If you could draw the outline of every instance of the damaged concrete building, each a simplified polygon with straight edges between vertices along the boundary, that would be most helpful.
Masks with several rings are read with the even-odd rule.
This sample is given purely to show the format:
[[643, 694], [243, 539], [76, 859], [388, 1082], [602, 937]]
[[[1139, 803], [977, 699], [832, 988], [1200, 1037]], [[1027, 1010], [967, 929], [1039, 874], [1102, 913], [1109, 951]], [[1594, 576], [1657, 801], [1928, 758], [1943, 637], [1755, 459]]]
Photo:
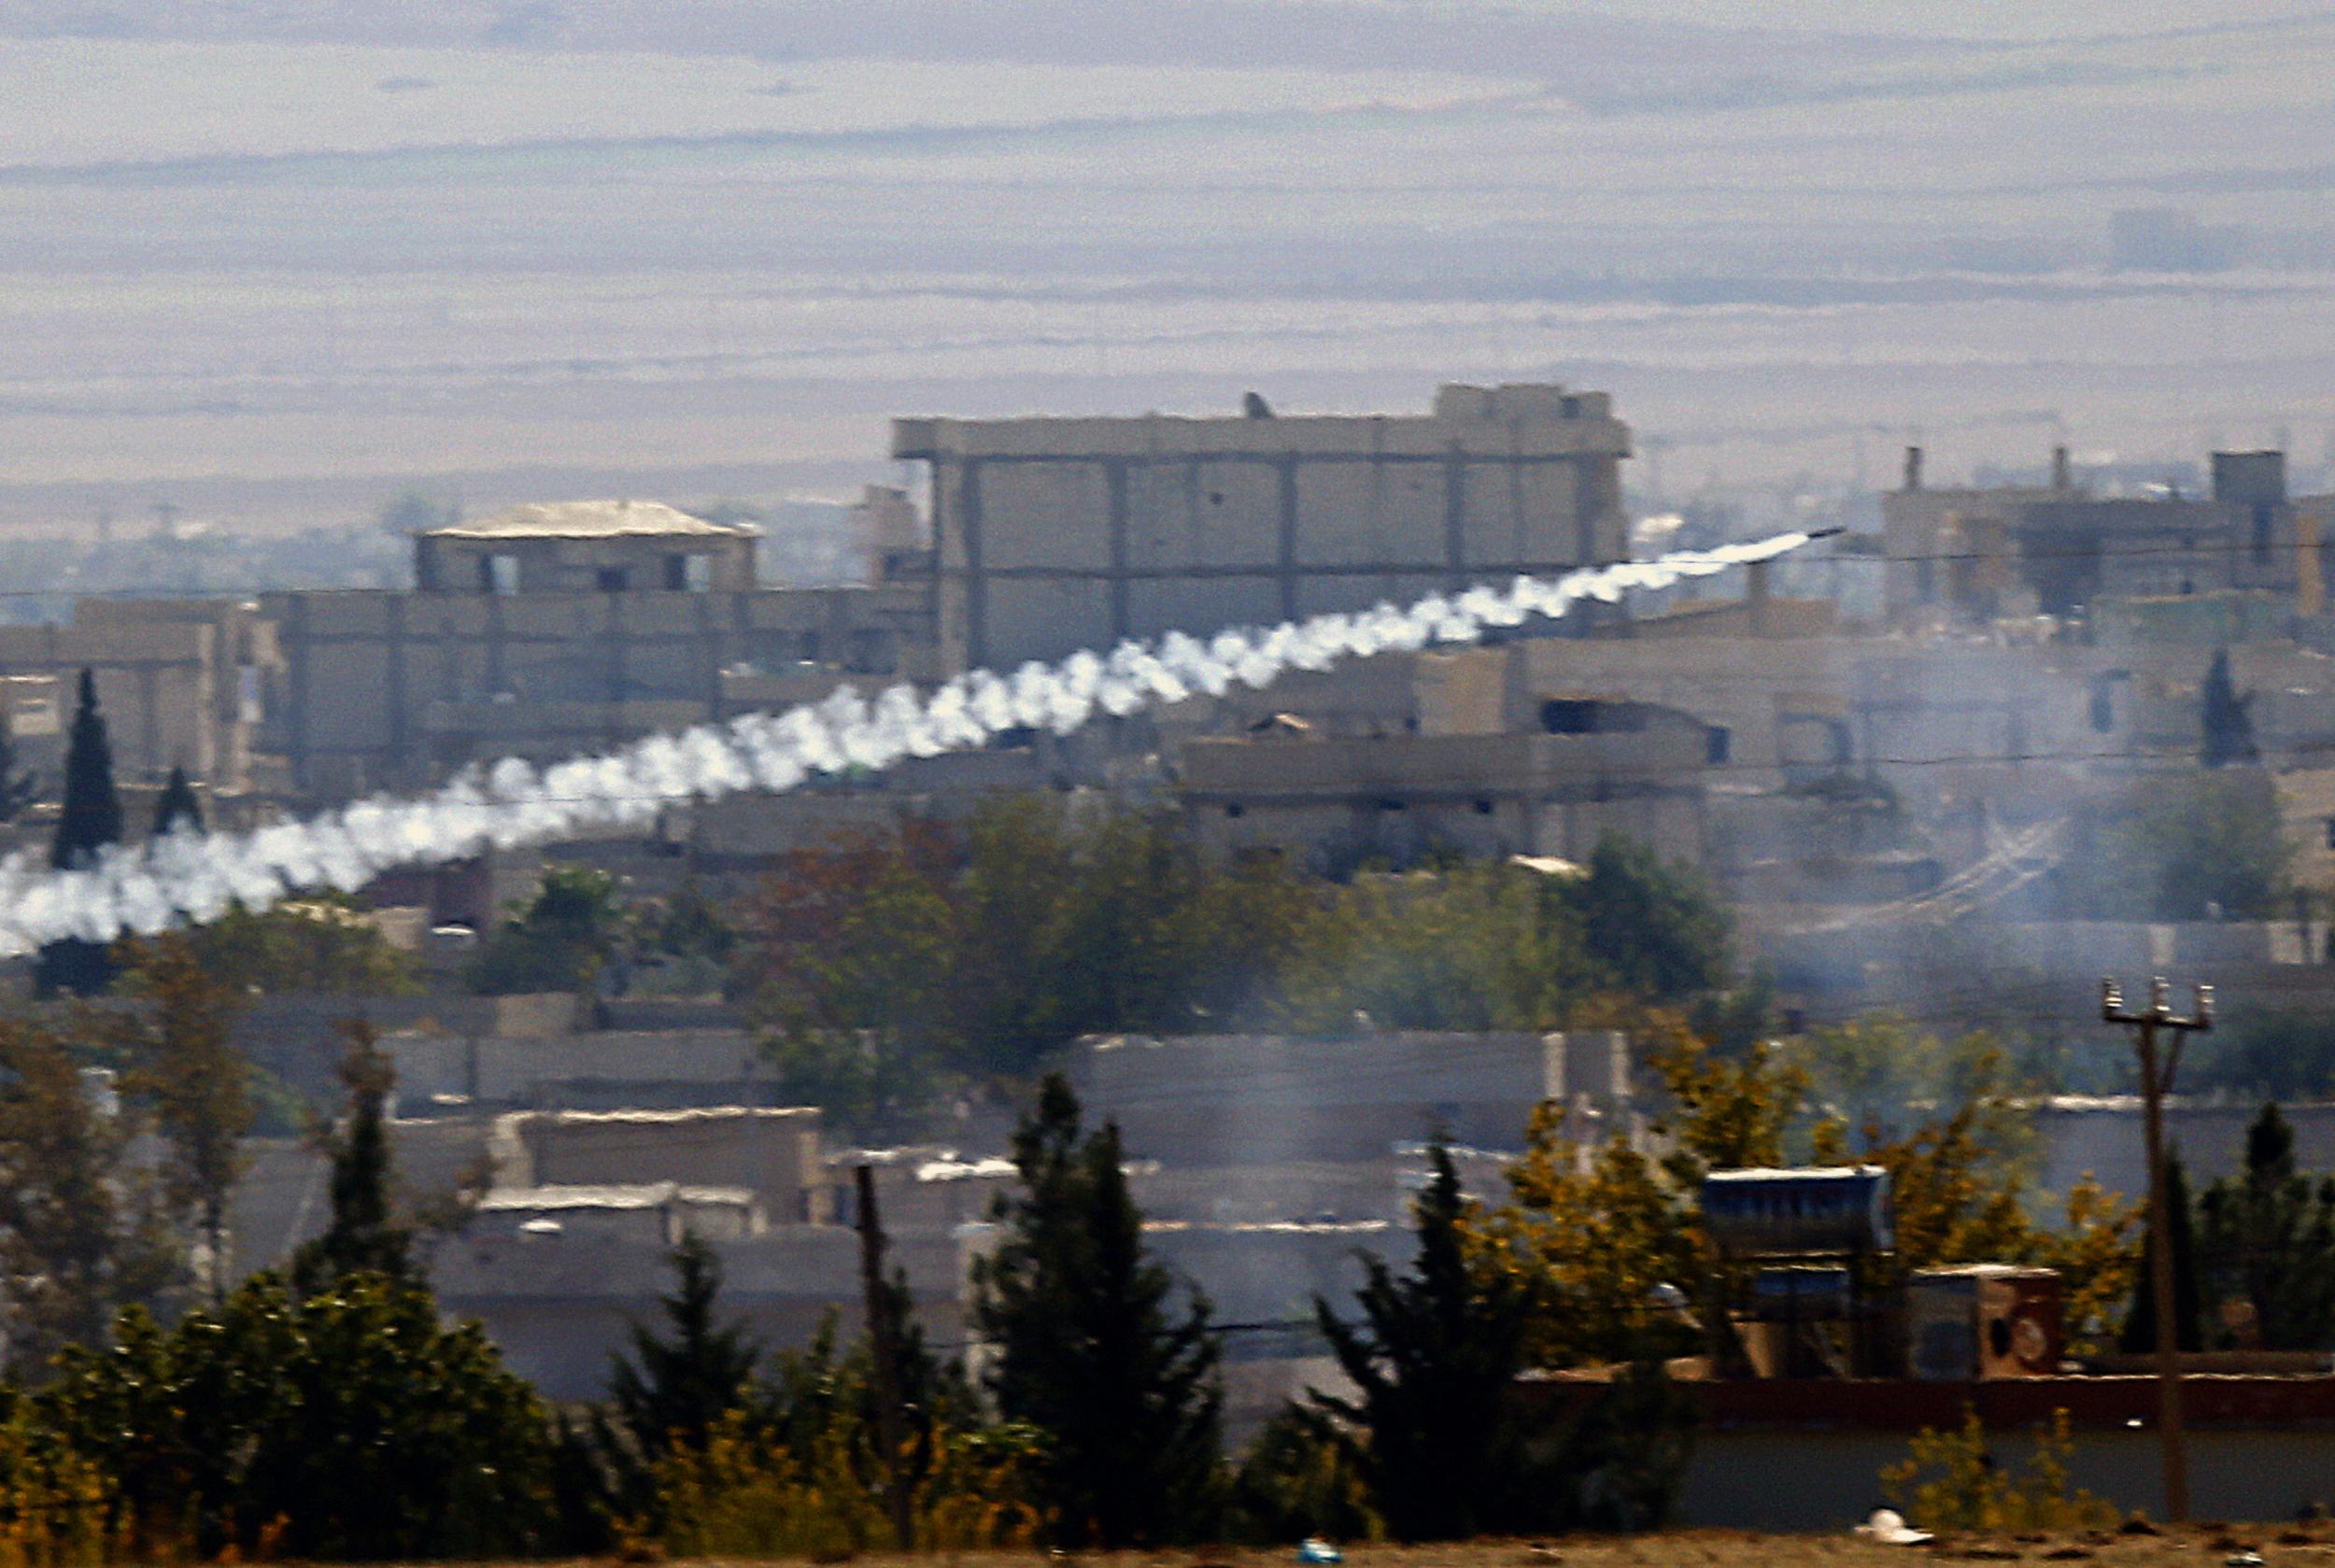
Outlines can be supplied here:
[[1273, 416], [1258, 399], [1245, 417], [896, 419], [891, 455], [927, 464], [936, 558], [938, 636], [947, 667], [1009, 666], [1179, 629], [1196, 633], [1415, 599], [1439, 589], [1627, 558], [1627, 530], [1618, 474], [1631, 440], [1606, 394], [1536, 384], [1440, 388], [1427, 416]]
[[818, 699], [849, 677], [932, 677], [929, 586], [906, 581], [832, 589], [770, 589], [757, 586], [754, 528], [709, 521], [657, 503], [618, 501], [526, 506], [417, 536], [416, 589], [272, 593], [262, 602], [280, 631], [284, 671], [265, 737], [305, 793], [324, 798], [435, 783], [467, 763], [511, 756], [552, 759], [753, 710]]
[[2291, 594], [2317, 574], [2317, 529], [2288, 496], [2283, 451], [2214, 452], [2210, 494], [2186, 498], [2168, 487], [2149, 496], [2093, 495], [2076, 482], [2065, 446], [2055, 448], [2049, 486], [1933, 489], [1924, 484], [1922, 449], [1907, 448], [1902, 487], [1881, 497], [1887, 610], [1894, 623], [1940, 614], [1969, 625], [2017, 615], [2082, 616], [2106, 599], [2184, 596], [2232, 589]]

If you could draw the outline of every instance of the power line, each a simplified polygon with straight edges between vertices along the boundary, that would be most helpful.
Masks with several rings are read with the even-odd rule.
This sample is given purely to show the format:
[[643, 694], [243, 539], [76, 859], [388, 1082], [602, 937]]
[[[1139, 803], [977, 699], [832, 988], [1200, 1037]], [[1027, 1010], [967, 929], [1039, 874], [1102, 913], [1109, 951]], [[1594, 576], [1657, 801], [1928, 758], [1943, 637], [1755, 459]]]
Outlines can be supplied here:
[[[2276, 544], [2266, 552], [2243, 540], [2119, 546], [1889, 553], [1838, 550], [1799, 558], [1804, 561], [1834, 564], [1896, 564], [1976, 560], [2120, 559], [2246, 554], [2277, 558], [2297, 548], [2292, 540]], [[0, 600], [109, 600], [150, 597], [173, 600], [251, 599], [281, 594], [418, 594], [414, 586], [191, 586], [181, 583], [119, 584], [106, 587], [0, 589]], [[1370, 573], [1443, 577], [1452, 571], [1449, 561], [1389, 562], [1369, 568]], [[858, 585], [818, 585], [791, 588], [780, 584], [747, 591], [815, 593], [844, 591]], [[607, 597], [593, 591], [530, 596], [590, 600]], [[1239, 574], [1274, 577], [1280, 570], [1267, 564]], [[1563, 570], [1592, 570], [1623, 562], [1599, 560]], [[1835, 537], [1853, 539], [1881, 538], [1872, 533], [1846, 533]], [[1182, 574], [1164, 568], [1157, 575], [1172, 578]], [[2335, 534], [2324, 545], [2335, 558]]]

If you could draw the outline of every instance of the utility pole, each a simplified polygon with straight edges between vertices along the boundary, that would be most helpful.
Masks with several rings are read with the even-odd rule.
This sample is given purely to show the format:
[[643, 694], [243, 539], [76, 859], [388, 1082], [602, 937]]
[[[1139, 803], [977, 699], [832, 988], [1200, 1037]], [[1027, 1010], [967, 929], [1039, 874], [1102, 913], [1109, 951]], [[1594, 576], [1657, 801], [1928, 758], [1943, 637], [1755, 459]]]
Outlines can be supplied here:
[[863, 1299], [876, 1408], [877, 1438], [884, 1451], [882, 1489], [899, 1548], [903, 1554], [915, 1550], [914, 1519], [907, 1472], [907, 1423], [899, 1380], [899, 1347], [883, 1274], [884, 1233], [882, 1229], [872, 1166], [863, 1163], [856, 1168], [856, 1199]]
[[[2186, 1522], [2189, 1516], [2186, 1450], [2183, 1421], [2171, 1221], [2162, 1124], [2162, 1103], [2177, 1067], [2182, 1044], [2188, 1033], [2211, 1029], [2214, 988], [2197, 984], [2193, 1011], [2185, 1017], [2172, 1012], [2166, 979], [2153, 977], [2146, 1009], [2128, 1012], [2121, 991], [2115, 980], [2102, 981], [2102, 1020], [2131, 1029], [2142, 1075], [2148, 1184], [2148, 1229], [2155, 1328], [2164, 1509], [2168, 1522]], [[2171, 1036], [2160, 1052], [2159, 1033]]]

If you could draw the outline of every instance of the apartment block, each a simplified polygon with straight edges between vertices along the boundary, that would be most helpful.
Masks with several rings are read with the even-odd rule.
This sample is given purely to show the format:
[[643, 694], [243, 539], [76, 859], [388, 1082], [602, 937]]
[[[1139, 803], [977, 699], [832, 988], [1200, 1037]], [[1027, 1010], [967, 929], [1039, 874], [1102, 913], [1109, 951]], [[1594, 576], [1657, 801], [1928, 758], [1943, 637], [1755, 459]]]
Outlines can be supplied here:
[[1244, 417], [896, 419], [892, 456], [927, 465], [942, 658], [953, 666], [1008, 666], [1178, 629], [1197, 633], [1407, 600], [1480, 580], [1554, 572], [1627, 557], [1618, 464], [1630, 454], [1630, 430], [1612, 415], [1607, 395], [1545, 385], [1444, 386], [1426, 416], [1278, 416], [1253, 398]]

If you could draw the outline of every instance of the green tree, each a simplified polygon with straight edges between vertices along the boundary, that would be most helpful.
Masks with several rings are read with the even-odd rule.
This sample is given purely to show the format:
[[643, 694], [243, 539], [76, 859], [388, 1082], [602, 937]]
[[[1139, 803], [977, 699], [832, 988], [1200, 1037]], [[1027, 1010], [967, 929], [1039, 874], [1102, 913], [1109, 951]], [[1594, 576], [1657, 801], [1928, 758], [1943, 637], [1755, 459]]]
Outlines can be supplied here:
[[2215, 908], [2230, 919], [2268, 918], [2279, 913], [2294, 851], [2284, 831], [2275, 784], [2260, 768], [2239, 768], [2143, 779], [2116, 798], [2081, 814], [2076, 838], [2059, 872], [2064, 911], [2080, 918], [2200, 920]]
[[1607, 835], [1579, 876], [1553, 877], [1514, 865], [1458, 865], [1406, 878], [1360, 878], [1296, 928], [1300, 940], [1270, 979], [1271, 1014], [1283, 1025], [1315, 1033], [1351, 1028], [1359, 1013], [1383, 1027], [1508, 1031], [1574, 1026], [1618, 1005], [1694, 1001], [1740, 1029], [1761, 1007], [1757, 993], [1727, 999], [1729, 924], [1722, 906], [1695, 877], [1629, 840]]
[[960, 944], [947, 885], [954, 848], [940, 830], [908, 822], [888, 834], [848, 837], [825, 849], [788, 855], [748, 911], [755, 940], [743, 960], [752, 1010], [789, 1090], [831, 1109], [843, 1121], [880, 1136], [897, 1136], [912, 1125], [964, 1055], [952, 1024], [952, 1010], [971, 1005], [958, 988]]
[[989, 1385], [1000, 1415], [1045, 1435], [1044, 1494], [1066, 1543], [1112, 1547], [1205, 1537], [1215, 1498], [1220, 1397], [1206, 1301], [1196, 1294], [1181, 1319], [1170, 1315], [1171, 1278], [1144, 1253], [1140, 1219], [1125, 1182], [1119, 1135], [1112, 1123], [1082, 1139], [1079, 1105], [1065, 1080], [1049, 1074], [1012, 1144], [1022, 1192], [997, 1200], [1003, 1237], [972, 1274], [974, 1321], [996, 1354]]
[[670, 1256], [675, 1278], [674, 1293], [660, 1299], [670, 1335], [661, 1338], [637, 1321], [629, 1326], [631, 1356], [614, 1356], [609, 1391], [616, 1417], [637, 1452], [652, 1462], [675, 1445], [702, 1450], [720, 1418], [752, 1402], [754, 1372], [761, 1350], [739, 1322], [723, 1323], [716, 1310], [722, 1270], [715, 1249], [694, 1231], [687, 1231]]
[[244, 1143], [256, 1119], [251, 1066], [233, 1043], [232, 1029], [241, 998], [205, 972], [187, 937], [170, 933], [134, 948], [131, 973], [135, 989], [153, 1003], [151, 1019], [134, 1043], [139, 1060], [123, 1086], [149, 1105], [162, 1141], [163, 1195], [176, 1213], [190, 1217], [203, 1247], [204, 1265], [213, 1301], [222, 1299], [232, 1272], [227, 1228], [227, 1209], [246, 1164]]
[[200, 801], [182, 766], [173, 766], [158, 802], [150, 836], [161, 840], [178, 828], [197, 835], [204, 831], [205, 822]]
[[1585, 877], [1558, 884], [1579, 918], [1582, 950], [1598, 969], [1602, 985], [1658, 1001], [1680, 1001], [1719, 989], [1730, 979], [1730, 920], [1717, 894], [1692, 870], [1666, 860], [1644, 842], [1609, 833], [1598, 839]]
[[1361, 1462], [1390, 1533], [1401, 1541], [1442, 1540], [1531, 1528], [1537, 1520], [1522, 1432], [1512, 1406], [1512, 1384], [1528, 1363], [1528, 1344], [1537, 1303], [1521, 1273], [1471, 1268], [1466, 1239], [1469, 1209], [1448, 1150], [1438, 1141], [1430, 1151], [1432, 1176], [1416, 1207], [1419, 1252], [1410, 1273], [1398, 1277], [1380, 1260], [1365, 1255], [1359, 1323], [1342, 1320], [1325, 1299], [1315, 1298], [1315, 1317], [1341, 1368], [1360, 1391], [1352, 1400], [1315, 1393], [1320, 1408], [1351, 1424], [1362, 1434]]
[[474, 989], [488, 996], [587, 990], [619, 949], [623, 925], [616, 878], [594, 868], [561, 864], [546, 869], [535, 897], [485, 942], [471, 963], [469, 978]]
[[1665, 1289], [1697, 1294], [1706, 1271], [1696, 1218], [1658, 1165], [1619, 1136], [1587, 1152], [1563, 1135], [1563, 1107], [1547, 1101], [1533, 1115], [1523, 1155], [1507, 1170], [1508, 1201], [1477, 1217], [1465, 1230], [1468, 1253], [1479, 1275], [1513, 1274], [1530, 1284], [1534, 1305], [1523, 1350], [1528, 1365], [1550, 1366], [1619, 1363], [1693, 1349], [1696, 1335], [1657, 1305]]
[[[2167, 1202], [2173, 1281], [2176, 1349], [2192, 1353], [2203, 1348], [2204, 1299], [2198, 1264], [2195, 1215], [2183, 1161], [2176, 1151], [2166, 1156]], [[2157, 1321], [2153, 1278], [2156, 1237], [2144, 1234], [2130, 1307], [2119, 1337], [2119, 1349], [2129, 1354], [2148, 1354], [2156, 1350]]]
[[2064, 1321], [2071, 1345], [2088, 1345], [2106, 1335], [2130, 1293], [2137, 1262], [2139, 1206], [2104, 1191], [2087, 1174], [2064, 1195], [2061, 1222], [2050, 1227], [2037, 1222], [2031, 1182], [2035, 1165], [2035, 1132], [2026, 1109], [2035, 1090], [2002, 1046], [1982, 1033], [1946, 1042], [1919, 1034], [1900, 1020], [1881, 1016], [1815, 1033], [1795, 1042], [1794, 1057], [1816, 1092], [1810, 1150], [1820, 1164], [1856, 1159], [1879, 1165], [1890, 1175], [1897, 1248], [1894, 1271], [1972, 1263], [2018, 1263], [2055, 1268], [2062, 1277]]
[[1639, 1043], [1672, 1102], [1656, 1126], [1671, 1145], [1662, 1164], [1679, 1190], [1698, 1190], [1705, 1175], [1712, 1169], [1784, 1165], [1793, 1130], [1805, 1115], [1808, 1072], [1786, 1052], [1765, 1042], [1736, 1057], [1724, 1059], [1713, 1052], [1674, 1015], [1657, 1011], [1639, 1018]]
[[629, 982], [637, 988], [652, 982], [663, 994], [700, 995], [722, 989], [738, 934], [728, 913], [693, 878], [686, 878], [671, 897], [645, 903], [635, 910], [628, 938], [638, 957], [656, 967], [652, 975], [632, 974]]
[[1337, 892], [1311, 939], [1291, 957], [1276, 978], [1270, 1013], [1281, 1025], [1309, 1033], [1337, 1034], [1351, 1029], [1361, 1018], [1380, 1027], [1466, 1031], [1552, 1028], [1565, 1022], [1568, 1003], [1591, 988], [1578, 913], [1564, 891], [1538, 873], [1507, 866], [1462, 866], [1429, 876], [1363, 879]]
[[1182, 1028], [1236, 1012], [1303, 944], [1321, 906], [1315, 892], [1270, 860], [1209, 868], [1169, 818], [1143, 812], [1074, 813], [1053, 800], [1017, 798], [986, 802], [961, 830], [914, 820], [788, 855], [744, 910], [735, 972], [789, 1086], [878, 1136], [899, 1137], [950, 1086], [967, 1079], [1025, 1081], [1053, 1050], [1087, 1032]]
[[339, 1071], [349, 1095], [344, 1126], [329, 1139], [331, 1216], [326, 1231], [295, 1250], [290, 1278], [302, 1295], [330, 1290], [335, 1281], [358, 1274], [374, 1274], [394, 1280], [413, 1278], [410, 1228], [396, 1216], [392, 1192], [392, 1165], [386, 1126], [388, 1102], [394, 1080], [389, 1057], [377, 1048], [373, 1028], [362, 1020], [349, 1020], [344, 1027], [348, 1046]]
[[2217, 649], [2201, 686], [2201, 719], [2202, 737], [2200, 760], [2207, 770], [2236, 764], [2257, 764], [2260, 760], [2251, 718], [2252, 695], [2241, 696], [2234, 687], [2228, 648]]
[[2335, 1177], [2309, 1178], [2296, 1169], [2293, 1131], [2275, 1103], [2269, 1103], [2249, 1128], [2243, 1170], [2208, 1185], [2201, 1203], [2198, 1245], [2201, 1264], [2216, 1295], [2250, 1305], [2262, 1346], [2277, 1349], [2314, 1349], [2335, 1345]]
[[2246, 1009], [2227, 1019], [2216, 1018], [2215, 1029], [2188, 1048], [2195, 1055], [2184, 1054], [2184, 1081], [2200, 1090], [2229, 1090], [2275, 1100], [2316, 1099], [2335, 1085], [2335, 1026], [2324, 1013], [2296, 1009]]
[[[85, 669], [80, 675], [78, 707], [68, 735], [61, 813], [51, 847], [50, 864], [59, 870], [81, 869], [93, 865], [106, 850], [121, 841], [123, 827], [122, 809], [115, 783], [107, 727], [99, 707], [92, 671]], [[104, 943], [66, 937], [43, 947], [35, 968], [35, 987], [43, 996], [64, 992], [84, 996], [101, 993], [111, 983], [114, 970]]]
[[1379, 1538], [1385, 1529], [1372, 1504], [1369, 1484], [1358, 1459], [1358, 1451], [1318, 1409], [1292, 1404], [1273, 1415], [1243, 1455], [1233, 1481], [1228, 1535], [1252, 1544], [1276, 1547], [1309, 1535], [1349, 1541]]
[[37, 1371], [64, 1344], [101, 1344], [119, 1307], [158, 1300], [179, 1272], [178, 1255], [155, 1192], [130, 1156], [140, 1127], [106, 1087], [85, 1078], [78, 1059], [99, 1042], [87, 1036], [68, 1037], [34, 1024], [0, 1019], [0, 1278], [9, 1311], [8, 1358], [19, 1375]]
[[258, 1275], [217, 1307], [197, 1309], [166, 1331], [140, 1310], [123, 1314], [112, 1351], [74, 1350], [61, 1361], [58, 1378], [33, 1400], [35, 1419], [111, 1478], [119, 1498], [116, 1528], [146, 1553], [289, 1557], [315, 1561], [516, 1555], [535, 1549], [549, 1534], [549, 1413], [525, 1381], [506, 1370], [476, 1324], [445, 1325], [429, 1293], [417, 1283], [364, 1274], [344, 1278], [325, 1291], [294, 1297], [276, 1277]]
[[238, 990], [274, 994], [299, 992], [359, 996], [399, 995], [416, 989], [410, 956], [395, 948], [352, 897], [337, 893], [323, 893], [289, 900], [256, 914], [238, 904], [218, 918], [188, 932], [200, 966], [221, 983]]

